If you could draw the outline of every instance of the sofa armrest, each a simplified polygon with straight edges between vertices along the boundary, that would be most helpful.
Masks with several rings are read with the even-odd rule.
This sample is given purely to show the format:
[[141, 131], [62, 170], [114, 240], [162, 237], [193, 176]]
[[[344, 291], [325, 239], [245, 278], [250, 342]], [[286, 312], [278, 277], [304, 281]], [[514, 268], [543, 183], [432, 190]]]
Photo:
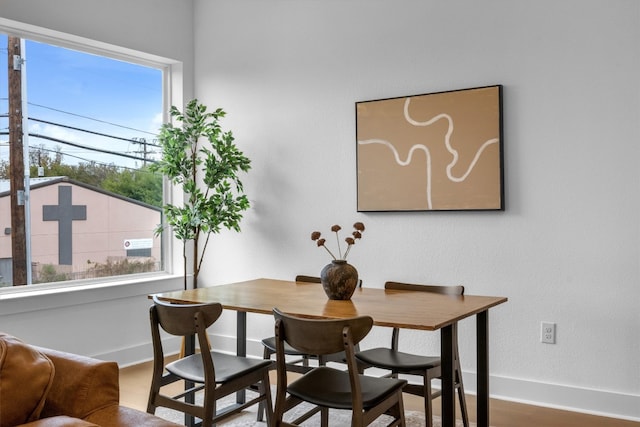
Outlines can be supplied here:
[[43, 409], [40, 418], [52, 417], [62, 415], [83, 419], [95, 411], [111, 406], [119, 406], [119, 374], [117, 362], [107, 362], [92, 358], [45, 348], [37, 348], [53, 362], [55, 369], [55, 375]]

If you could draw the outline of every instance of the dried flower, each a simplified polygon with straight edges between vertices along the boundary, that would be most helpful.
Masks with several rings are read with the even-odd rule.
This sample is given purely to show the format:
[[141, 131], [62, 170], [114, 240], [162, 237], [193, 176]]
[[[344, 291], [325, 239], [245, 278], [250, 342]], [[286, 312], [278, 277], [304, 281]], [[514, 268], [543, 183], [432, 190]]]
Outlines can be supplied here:
[[351, 248], [355, 243], [355, 239], [351, 237], [348, 237], [344, 240], [346, 241], [348, 245], [347, 249], [345, 253], [345, 260]]
[[345, 238], [345, 242], [347, 243], [347, 248], [343, 257], [341, 249], [339, 236], [339, 232], [342, 228], [338, 224], [331, 226], [331, 232], [335, 232], [337, 242], [339, 258], [336, 258], [334, 254], [326, 246], [326, 240], [321, 237], [321, 233], [317, 231], [311, 232], [311, 239], [316, 242], [318, 247], [324, 247], [334, 260], [346, 260], [347, 257], [352, 247], [356, 242], [356, 240], [362, 238], [362, 233], [365, 229], [363, 222], [357, 222], [353, 225], [354, 229], [352, 233], [352, 237]]
[[320, 247], [324, 247], [327, 252], [331, 255], [333, 259], [336, 259], [332, 252], [328, 249], [325, 245], [326, 240], [323, 238], [319, 238], [321, 239], [317, 239], [317, 246]]

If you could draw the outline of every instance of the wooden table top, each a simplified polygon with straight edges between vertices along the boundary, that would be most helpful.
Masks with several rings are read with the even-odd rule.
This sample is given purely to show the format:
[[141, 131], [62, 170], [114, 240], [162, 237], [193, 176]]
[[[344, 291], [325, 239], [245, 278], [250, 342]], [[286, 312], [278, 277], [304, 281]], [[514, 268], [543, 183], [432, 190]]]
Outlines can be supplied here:
[[183, 291], [168, 292], [157, 295], [163, 299], [175, 302], [194, 303], [220, 302], [225, 309], [270, 315], [275, 307], [286, 313], [308, 318], [345, 318], [366, 315], [372, 316], [375, 325], [382, 326], [427, 330], [436, 330], [483, 311], [507, 301], [507, 297], [477, 296], [470, 295], [452, 296], [421, 292], [359, 287], [349, 301], [329, 300], [320, 284], [269, 279], [263, 278], [247, 281]]

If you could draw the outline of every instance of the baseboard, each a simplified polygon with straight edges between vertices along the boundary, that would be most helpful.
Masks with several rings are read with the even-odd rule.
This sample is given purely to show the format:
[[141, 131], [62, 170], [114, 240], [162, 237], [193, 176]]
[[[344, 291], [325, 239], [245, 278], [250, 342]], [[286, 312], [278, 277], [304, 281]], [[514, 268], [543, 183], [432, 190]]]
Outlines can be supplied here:
[[[490, 394], [492, 398], [545, 407], [584, 413], [601, 416], [636, 421], [640, 421], [640, 396], [557, 384], [545, 383], [529, 380], [496, 376], [490, 376]], [[463, 372], [465, 392], [476, 394], [476, 373]]]

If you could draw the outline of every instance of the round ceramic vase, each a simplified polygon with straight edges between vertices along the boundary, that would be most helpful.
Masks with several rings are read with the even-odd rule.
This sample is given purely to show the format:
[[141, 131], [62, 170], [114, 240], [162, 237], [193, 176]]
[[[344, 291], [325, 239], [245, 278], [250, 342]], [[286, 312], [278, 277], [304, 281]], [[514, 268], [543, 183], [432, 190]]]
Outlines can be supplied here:
[[336, 300], [350, 300], [357, 286], [358, 280], [358, 273], [355, 267], [349, 264], [344, 260], [333, 260], [330, 264], [326, 265], [322, 270], [320, 275], [323, 288], [329, 299]]

